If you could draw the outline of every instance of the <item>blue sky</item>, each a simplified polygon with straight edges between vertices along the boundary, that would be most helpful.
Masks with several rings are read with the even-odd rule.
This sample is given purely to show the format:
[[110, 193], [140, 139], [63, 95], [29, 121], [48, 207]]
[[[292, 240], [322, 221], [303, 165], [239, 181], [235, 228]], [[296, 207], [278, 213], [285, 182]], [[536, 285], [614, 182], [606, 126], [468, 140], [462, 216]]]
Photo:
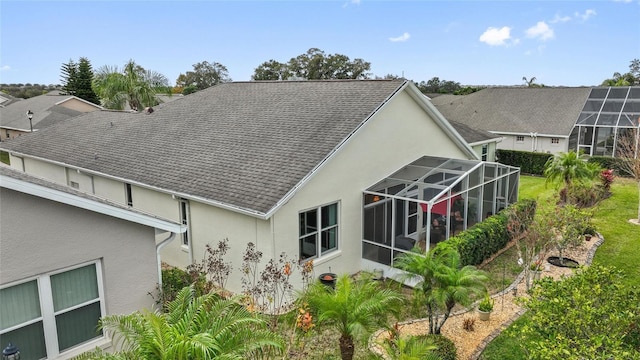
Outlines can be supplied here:
[[249, 80], [255, 68], [271, 58], [283, 63], [315, 46], [329, 54], [337, 53], [369, 61], [373, 75], [397, 74], [416, 81], [428, 80], [436, 76], [443, 80], [453, 80], [465, 85], [521, 85], [523, 76], [549, 86], [565, 86], [598, 85], [615, 72], [627, 72], [630, 61], [640, 57], [640, 0], [562, 1], [372, 1], [366, 0], [282, 1], [59, 1], [0, 0], [0, 83], [26, 83], [59, 84], [61, 64], [83, 56], [88, 58], [95, 69], [103, 65], [122, 67], [130, 58], [147, 69], [163, 73], [173, 85], [179, 74], [191, 70], [193, 64], [203, 61], [218, 62], [226, 66], [233, 81]]

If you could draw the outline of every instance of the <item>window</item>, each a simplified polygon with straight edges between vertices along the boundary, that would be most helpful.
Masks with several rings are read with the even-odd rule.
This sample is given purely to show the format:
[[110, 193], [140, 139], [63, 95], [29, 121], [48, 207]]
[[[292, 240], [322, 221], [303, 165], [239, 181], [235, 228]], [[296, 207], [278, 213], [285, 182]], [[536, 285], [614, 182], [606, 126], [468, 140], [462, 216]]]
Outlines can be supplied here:
[[303, 212], [299, 214], [299, 234], [300, 260], [319, 257], [338, 248], [338, 204], [335, 203]]
[[125, 184], [125, 196], [126, 202], [128, 206], [133, 206], [132, 190], [131, 185], [132, 184], [126, 183]]
[[101, 282], [101, 270], [98, 262], [89, 264], [61, 272], [45, 274], [25, 282], [0, 289], [0, 343], [5, 344], [11, 342], [19, 347], [22, 358], [56, 358], [60, 353], [93, 339], [102, 337], [102, 332], [96, 328], [103, 313]]
[[551, 138], [551, 143], [554, 144], [559, 144], [560, 140], [559, 138]]
[[524, 136], [520, 135], [516, 136], [516, 142], [524, 142]]
[[189, 229], [188, 225], [189, 221], [189, 205], [188, 201], [184, 199], [180, 199], [179, 204], [180, 204], [179, 208], [181, 223], [187, 227], [187, 229], [182, 235], [182, 245], [187, 246], [189, 245], [189, 234], [188, 229]]
[[488, 144], [484, 144], [483, 146], [482, 144], [481, 159], [483, 161], [487, 161], [488, 155]]
[[79, 183], [74, 181], [70, 181], [70, 187], [74, 188], [75, 189], [79, 189]]

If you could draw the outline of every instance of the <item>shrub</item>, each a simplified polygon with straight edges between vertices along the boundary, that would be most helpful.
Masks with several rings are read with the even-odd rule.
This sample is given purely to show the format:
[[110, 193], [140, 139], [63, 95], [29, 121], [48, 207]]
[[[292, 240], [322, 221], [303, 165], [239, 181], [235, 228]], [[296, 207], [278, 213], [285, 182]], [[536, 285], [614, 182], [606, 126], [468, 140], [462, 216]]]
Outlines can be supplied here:
[[513, 166], [520, 167], [522, 173], [526, 174], [541, 175], [543, 174], [546, 162], [554, 156], [552, 154], [512, 150], [499, 149], [496, 152], [497, 161], [503, 164]]
[[[460, 254], [462, 265], [478, 265], [504, 247], [510, 241], [510, 237], [507, 231], [507, 225], [508, 219], [506, 210], [492, 216], [457, 235], [450, 238], [446, 241], [438, 243], [434, 251], [442, 251], [447, 248], [451, 248], [455, 250]], [[513, 204], [509, 208], [518, 213], [525, 212], [532, 213], [532, 208], [535, 209], [536, 204], [535, 200], [526, 199]], [[525, 229], [530, 223], [530, 221], [523, 223]]]
[[611, 169], [615, 172], [621, 176], [625, 176], [626, 173], [623, 169], [623, 162], [618, 158], [603, 156], [591, 156], [587, 161], [590, 163], [594, 163], [599, 164], [601, 168], [607, 169]]
[[418, 337], [423, 337], [430, 341], [437, 346], [438, 349], [434, 351], [438, 356], [440, 360], [456, 360], [457, 356], [457, 351], [454, 343], [448, 338], [442, 335], [430, 334], [428, 335], [423, 335]]
[[199, 296], [206, 294], [209, 289], [204, 273], [201, 273], [193, 270], [189, 271], [177, 268], [162, 269], [162, 289], [160, 289], [160, 296], [157, 300], [158, 303], [165, 304], [174, 300], [178, 292], [184, 288], [193, 284], [196, 291], [196, 295]]
[[463, 319], [463, 329], [467, 331], [472, 332], [475, 330], [475, 318], [472, 318], [468, 317]]
[[527, 344], [528, 359], [637, 359], [639, 355], [632, 352], [634, 337], [635, 326], [640, 319], [640, 304], [637, 290], [624, 285], [624, 274], [619, 270], [595, 264], [589, 267], [579, 270], [572, 276], [555, 281], [547, 277], [539, 281], [537, 286], [533, 288], [531, 296], [522, 299], [524, 307], [528, 309], [530, 321], [520, 324], [516, 329], [523, 344]]

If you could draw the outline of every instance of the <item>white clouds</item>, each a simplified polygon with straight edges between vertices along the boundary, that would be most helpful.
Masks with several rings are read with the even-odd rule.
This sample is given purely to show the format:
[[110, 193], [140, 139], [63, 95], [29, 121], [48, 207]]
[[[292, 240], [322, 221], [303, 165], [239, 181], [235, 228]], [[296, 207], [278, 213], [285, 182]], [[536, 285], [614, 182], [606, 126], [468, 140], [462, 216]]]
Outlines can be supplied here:
[[407, 41], [410, 37], [410, 35], [408, 32], [404, 32], [403, 34], [397, 37], [392, 37], [388, 39], [392, 42], [403, 42]]
[[536, 38], [545, 41], [554, 38], [554, 31], [543, 21], [539, 21], [536, 25], [526, 30], [526, 36], [530, 38]]
[[361, 1], [362, 0], [350, 0], [346, 2], [345, 2], [342, 7], [344, 8], [346, 7], [350, 4], [356, 5], [360, 5]]
[[11, 69], [12, 68], [8, 65], [2, 65], [4, 66], [0, 67], [0, 71], [7, 71]]
[[509, 45], [507, 41], [511, 39], [510, 33], [512, 28], [505, 26], [501, 28], [490, 27], [480, 36], [479, 40], [491, 46], [503, 46]]
[[554, 18], [548, 22], [553, 23], [562, 23], [570, 21], [572, 18], [569, 16], [561, 16], [558, 14], [556, 14]]
[[577, 12], [574, 14], [576, 18], [580, 18], [581, 20], [586, 21], [593, 16], [594, 16], [597, 14], [595, 10], [591, 9], [588, 9], [583, 13], [582, 14]]

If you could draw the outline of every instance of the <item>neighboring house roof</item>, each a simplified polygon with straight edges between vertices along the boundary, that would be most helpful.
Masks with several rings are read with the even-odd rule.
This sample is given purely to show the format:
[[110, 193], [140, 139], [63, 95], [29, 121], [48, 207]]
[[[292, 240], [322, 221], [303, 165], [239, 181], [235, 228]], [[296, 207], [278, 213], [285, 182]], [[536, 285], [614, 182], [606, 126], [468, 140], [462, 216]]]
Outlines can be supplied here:
[[451, 124], [462, 137], [471, 145], [480, 143], [495, 142], [499, 141], [502, 137], [498, 135], [486, 131], [473, 128], [465, 124], [456, 121], [448, 120]]
[[172, 221], [167, 220], [123, 206], [95, 196], [78, 191], [72, 188], [53, 183], [49, 181], [15, 170], [5, 165], [0, 164], [0, 187], [6, 188], [62, 203], [89, 210], [107, 215], [167, 231], [178, 233], [182, 233], [186, 230], [185, 226]]
[[569, 135], [591, 91], [591, 87], [554, 87], [532, 88], [488, 88], [466, 95], [443, 95], [431, 99], [431, 103], [449, 120], [459, 122], [475, 128], [497, 133], [505, 133], [524, 134], [533, 133], [563, 136]]
[[3, 107], [8, 105], [14, 102], [22, 100], [24, 99], [18, 98], [17, 98], [9, 94], [4, 93], [0, 92], [0, 107]]
[[101, 106], [93, 104], [75, 96], [67, 95], [61, 95], [61, 91], [55, 90], [45, 94], [11, 103], [4, 107], [0, 107], [0, 127], [28, 131], [30, 130], [30, 124], [27, 115], [27, 111], [31, 110], [33, 113], [32, 124], [34, 129], [41, 129], [52, 124], [52, 123], [82, 114], [83, 112], [70, 109], [63, 106], [65, 102], [75, 99], [84, 103], [92, 105], [98, 110], [102, 109]]
[[224, 83], [155, 107], [152, 113], [136, 113], [97, 111], [78, 116], [33, 134], [2, 143], [2, 147], [20, 155], [38, 157], [80, 168], [185, 197], [259, 216], [263, 216], [276, 207], [309, 176], [385, 103], [405, 87], [460, 148], [472, 157], [476, 156], [468, 145], [411, 83], [405, 80], [342, 80], [338, 81], [268, 81]]

